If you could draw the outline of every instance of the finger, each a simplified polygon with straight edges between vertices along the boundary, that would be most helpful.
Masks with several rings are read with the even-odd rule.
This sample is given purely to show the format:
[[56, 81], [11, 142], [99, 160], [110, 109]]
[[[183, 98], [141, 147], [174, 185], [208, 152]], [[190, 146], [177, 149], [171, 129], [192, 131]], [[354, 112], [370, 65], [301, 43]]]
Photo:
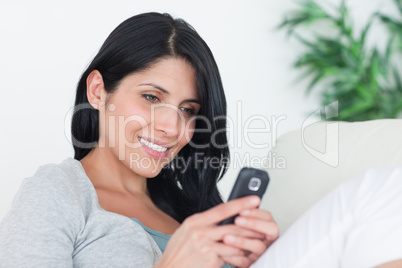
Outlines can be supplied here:
[[238, 215], [243, 216], [249, 218], [254, 218], [263, 220], [268, 221], [272, 221], [274, 220], [271, 213], [267, 211], [260, 209], [254, 209], [250, 210], [245, 210], [243, 211]]
[[201, 253], [207, 253], [212, 252], [222, 257], [228, 257], [241, 256], [245, 256], [244, 251], [239, 248], [234, 247], [226, 245], [226, 244], [219, 242], [220, 243], [215, 243], [211, 245], [205, 247], [201, 249]]
[[260, 202], [260, 198], [257, 196], [246, 196], [248, 197], [239, 198], [234, 200], [228, 201], [230, 202], [220, 204], [204, 212], [196, 214], [185, 220], [187, 221], [191, 221], [191, 224], [196, 226], [203, 225], [209, 225], [216, 224], [229, 217], [239, 214], [241, 211], [256, 208]]
[[255, 254], [256, 256], [260, 256], [267, 249], [267, 245], [262, 241], [258, 239], [250, 239], [232, 235], [228, 235], [224, 237], [223, 242], [228, 245], [247, 251], [251, 252], [251, 254]]
[[267, 238], [271, 240], [275, 240], [279, 235], [279, 228], [276, 222], [272, 221], [263, 221], [258, 219], [242, 217], [237, 217], [235, 220], [235, 224], [239, 226], [247, 229], [265, 234]]
[[[185, 258], [185, 259], [180, 261], [180, 265], [178, 267], [178, 263], [175, 263], [174, 267], [181, 268], [186, 268], [190, 267], [195, 268], [216, 267], [221, 267], [225, 265], [225, 261], [215, 252], [206, 252], [205, 254], [201, 254], [198, 252], [194, 252], [194, 254], [190, 255], [189, 258]], [[166, 267], [164, 266], [159, 266], [162, 267]]]
[[230, 256], [228, 257], [222, 257], [222, 258], [225, 262], [230, 264], [233, 266], [242, 268], [245, 267], [249, 267], [255, 260], [250, 259], [250, 257], [248, 256]]
[[233, 235], [240, 236], [252, 239], [263, 239], [265, 238], [265, 234], [251, 230], [246, 229], [235, 225], [224, 225], [222, 226], [218, 226], [214, 227], [209, 230], [207, 235], [204, 231], [205, 236], [206, 235], [212, 239], [216, 241], [221, 241], [225, 235]]
[[[210, 227], [191, 229], [187, 233], [185, 229], [192, 227], [183, 224], [179, 231], [183, 232], [187, 235], [181, 236], [186, 240], [178, 243], [183, 243], [188, 242], [191, 244], [195, 245], [199, 248], [208, 245], [212, 242], [222, 242], [224, 235], [236, 235], [249, 238], [264, 240], [267, 238], [264, 234], [243, 228], [232, 224], [228, 225], [218, 226], [214, 225]], [[171, 240], [169, 241], [168, 246], [173, 240], [177, 238], [177, 236], [173, 236]]]

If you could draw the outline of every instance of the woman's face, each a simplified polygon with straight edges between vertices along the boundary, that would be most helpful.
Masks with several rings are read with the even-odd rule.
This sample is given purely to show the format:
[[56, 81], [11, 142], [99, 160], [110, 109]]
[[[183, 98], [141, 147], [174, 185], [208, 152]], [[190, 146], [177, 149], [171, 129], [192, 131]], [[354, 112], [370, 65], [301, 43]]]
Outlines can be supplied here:
[[172, 160], [177, 154], [192, 138], [195, 126], [195, 116], [200, 108], [196, 85], [194, 68], [184, 60], [175, 58], [167, 58], [159, 61], [144, 71], [132, 74], [123, 79], [115, 92], [103, 98], [107, 105], [100, 109], [100, 138], [98, 146], [103, 146], [107, 153], [121, 161], [124, 165], [140, 176], [148, 178], [156, 176], [166, 164]]

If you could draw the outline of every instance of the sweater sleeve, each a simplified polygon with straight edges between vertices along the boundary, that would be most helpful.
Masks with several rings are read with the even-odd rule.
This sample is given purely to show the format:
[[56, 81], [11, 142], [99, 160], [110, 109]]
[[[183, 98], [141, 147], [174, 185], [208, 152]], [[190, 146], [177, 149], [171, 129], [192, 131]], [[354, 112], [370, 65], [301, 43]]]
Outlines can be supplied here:
[[73, 186], [66, 183], [66, 175], [60, 170], [54, 167], [53, 172], [39, 172], [33, 177], [24, 180], [13, 202], [10, 210], [3, 220], [0, 226], [0, 267], [72, 267], [73, 263], [72, 256], [76, 235], [79, 231], [82, 218], [75, 191]]

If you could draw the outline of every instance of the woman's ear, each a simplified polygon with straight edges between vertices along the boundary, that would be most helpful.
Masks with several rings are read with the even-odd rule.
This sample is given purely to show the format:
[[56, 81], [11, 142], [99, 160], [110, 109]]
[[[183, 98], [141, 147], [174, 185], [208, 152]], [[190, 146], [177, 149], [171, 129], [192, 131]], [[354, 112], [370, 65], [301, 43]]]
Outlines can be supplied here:
[[87, 98], [92, 107], [98, 110], [99, 110], [101, 106], [105, 105], [105, 102], [107, 94], [104, 88], [103, 78], [102, 77], [101, 73], [97, 70], [93, 70], [88, 76], [86, 81], [87, 85]]

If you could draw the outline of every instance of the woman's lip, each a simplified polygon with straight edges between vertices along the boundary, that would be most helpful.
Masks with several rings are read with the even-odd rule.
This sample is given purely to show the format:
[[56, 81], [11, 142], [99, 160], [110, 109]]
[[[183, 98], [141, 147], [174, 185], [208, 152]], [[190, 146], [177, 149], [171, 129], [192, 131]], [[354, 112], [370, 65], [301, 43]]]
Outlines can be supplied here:
[[161, 141], [157, 139], [153, 138], [143, 137], [139, 136], [138, 139], [138, 140], [143, 139], [154, 144], [164, 147], [168, 149], [169, 149], [174, 146], [174, 142], [169, 142], [169, 143]]
[[141, 143], [140, 143], [143, 149], [147, 154], [156, 159], [161, 159], [166, 158], [169, 152], [170, 148], [163, 152], [159, 152], [154, 150], [147, 146]]

